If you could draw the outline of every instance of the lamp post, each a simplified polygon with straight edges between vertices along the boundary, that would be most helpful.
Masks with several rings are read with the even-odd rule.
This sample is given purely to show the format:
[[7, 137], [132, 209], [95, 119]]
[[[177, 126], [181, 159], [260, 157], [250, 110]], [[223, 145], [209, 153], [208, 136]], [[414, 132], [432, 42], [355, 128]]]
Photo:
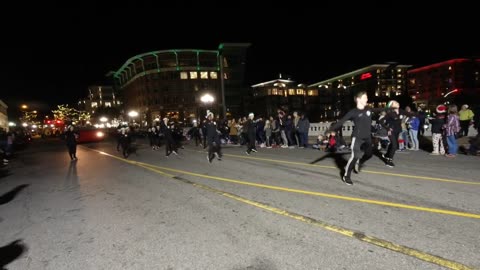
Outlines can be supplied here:
[[136, 120], [132, 119], [138, 116], [138, 112], [133, 110], [129, 112], [128, 115], [130, 118], [130, 120], [133, 120], [133, 122]]
[[201, 100], [201, 101], [204, 105], [206, 110], [208, 109], [208, 105], [214, 102], [214, 97], [211, 95], [207, 93], [202, 96], [200, 100]]

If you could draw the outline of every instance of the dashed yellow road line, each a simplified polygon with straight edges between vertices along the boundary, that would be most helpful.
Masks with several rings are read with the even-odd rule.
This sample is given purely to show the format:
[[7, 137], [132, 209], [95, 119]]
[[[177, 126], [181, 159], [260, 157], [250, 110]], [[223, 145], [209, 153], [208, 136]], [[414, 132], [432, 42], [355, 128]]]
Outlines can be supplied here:
[[[366, 170], [362, 170], [362, 173], [366, 173], [382, 175], [394, 176], [398, 177], [415, 179], [424, 180], [447, 182], [461, 184], [480, 185], [480, 182], [476, 182], [468, 181], [458, 180], [443, 178], [414, 175], [396, 173], [392, 173], [380, 171]], [[265, 158], [254, 157], [229, 154], [223, 154], [226, 156], [237, 158], [256, 160], [269, 162], [274, 163], [278, 163], [294, 165], [299, 165], [303, 166], [324, 168], [333, 169], [338, 169], [338, 167], [334, 166], [321, 165], [305, 163], [273, 159]]]
[[[452, 260], [446, 259], [442, 257], [430, 254], [416, 249], [401, 245], [379, 238], [372, 236], [368, 236], [361, 232], [357, 232], [338, 226], [334, 225], [302, 215], [255, 201], [247, 199], [237, 195], [214, 188], [169, 174], [155, 168], [158, 167], [141, 162], [127, 160], [104, 152], [91, 149], [102, 154], [152, 171], [200, 188], [235, 200], [276, 214], [291, 218], [309, 224], [346, 236], [380, 247], [390, 250], [415, 258], [444, 267], [451, 269], [462, 270], [469, 270], [474, 268]], [[197, 176], [206, 177], [206, 175], [195, 174], [167, 168], [162, 168], [169, 170]]]
[[[345, 196], [334, 194], [303, 190], [288, 188], [277, 186], [256, 183], [233, 179], [197, 173], [176, 169], [154, 165], [142, 162], [125, 160], [128, 163], [145, 166], [157, 169], [161, 171], [168, 171], [180, 174], [226, 182], [262, 188], [273, 190], [310, 195], [356, 202], [386, 206], [397, 208], [407, 209], [426, 212], [449, 215], [465, 217], [469, 218], [480, 219], [480, 214], [476, 214], [472, 213], [425, 207], [391, 202], [367, 199]], [[111, 155], [97, 150], [93, 150], [109, 156]], [[124, 159], [114, 156], [112, 156], [123, 161]]]

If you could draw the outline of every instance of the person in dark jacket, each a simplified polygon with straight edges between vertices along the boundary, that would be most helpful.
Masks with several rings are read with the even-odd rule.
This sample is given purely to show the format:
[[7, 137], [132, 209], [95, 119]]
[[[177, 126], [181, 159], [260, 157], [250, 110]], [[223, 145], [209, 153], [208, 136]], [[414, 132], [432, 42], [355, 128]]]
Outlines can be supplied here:
[[388, 131], [388, 134], [390, 142], [388, 146], [386, 154], [382, 155], [384, 159], [385, 165], [392, 168], [395, 166], [393, 160], [395, 153], [398, 149], [398, 140], [399, 136], [402, 131], [402, 122], [406, 116], [406, 113], [402, 110], [400, 110], [400, 105], [396, 100], [392, 100], [387, 103], [386, 109], [387, 107], [387, 114], [385, 118], [385, 127]]
[[214, 115], [211, 111], [207, 111], [207, 120], [205, 125], [206, 127], [206, 134], [208, 146], [208, 151], [207, 160], [211, 163], [215, 156], [216, 156], [219, 161], [222, 157], [221, 148], [220, 136], [219, 135], [220, 131], [218, 130], [216, 121], [214, 121]]
[[346, 113], [343, 117], [327, 130], [326, 135], [328, 135], [333, 131], [340, 129], [347, 120], [352, 120], [355, 126], [351, 136], [352, 136], [351, 145], [351, 156], [347, 163], [344, 174], [342, 177], [342, 181], [348, 185], [353, 185], [351, 178], [351, 173], [354, 169], [358, 173], [365, 162], [370, 159], [373, 153], [372, 148], [372, 137], [371, 133], [372, 119], [372, 110], [367, 107], [368, 97], [366, 91], [360, 91], [355, 96], [356, 108], [353, 109]]
[[172, 131], [173, 127], [169, 122], [169, 120], [166, 116], [161, 123], [161, 131], [164, 135], [165, 141], [166, 157], [167, 157], [172, 153], [176, 155], [178, 155], [177, 150], [177, 146], [174, 140]]
[[65, 133], [65, 139], [71, 161], [75, 161], [79, 159], [76, 156], [77, 141], [78, 135], [74, 130], [74, 127], [70, 125]]

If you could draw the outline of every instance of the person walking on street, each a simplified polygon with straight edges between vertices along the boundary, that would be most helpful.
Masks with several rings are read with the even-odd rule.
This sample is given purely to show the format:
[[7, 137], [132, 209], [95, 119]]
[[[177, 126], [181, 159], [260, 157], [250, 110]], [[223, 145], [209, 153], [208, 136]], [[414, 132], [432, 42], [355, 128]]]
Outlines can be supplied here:
[[71, 125], [70, 125], [65, 133], [65, 139], [71, 161], [75, 161], [79, 159], [76, 157], [76, 153], [78, 134], [74, 131], [74, 127]]
[[354, 124], [354, 129], [352, 133], [351, 146], [351, 156], [346, 165], [344, 173], [341, 180], [348, 185], [353, 185], [351, 178], [351, 173], [354, 169], [356, 173], [359, 173], [361, 168], [366, 161], [371, 158], [373, 153], [372, 146], [372, 137], [371, 133], [372, 119], [372, 110], [366, 107], [368, 100], [367, 94], [364, 90], [356, 94], [354, 98], [356, 103], [356, 107], [348, 112], [338, 121], [326, 131], [326, 136], [332, 132], [340, 129], [347, 120], [352, 120]]
[[221, 146], [220, 137], [219, 135], [220, 131], [218, 130], [216, 121], [214, 121], [214, 115], [211, 111], [207, 111], [207, 116], [206, 126], [207, 134], [208, 152], [207, 159], [210, 164], [216, 155], [218, 160], [222, 160]]

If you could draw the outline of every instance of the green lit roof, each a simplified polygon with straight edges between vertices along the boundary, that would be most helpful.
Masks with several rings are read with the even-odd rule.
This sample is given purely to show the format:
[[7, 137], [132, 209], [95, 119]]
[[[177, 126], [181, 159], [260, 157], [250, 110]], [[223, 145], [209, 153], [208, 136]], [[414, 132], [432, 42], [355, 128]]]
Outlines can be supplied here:
[[[160, 54], [174, 53], [175, 54], [183, 52], [187, 52], [196, 53], [197, 55], [197, 59], [200, 53], [216, 53], [218, 58], [219, 52], [218, 50], [211, 50], [189, 49], [172, 49], [170, 50], [163, 50], [153, 51], [136, 55], [130, 58], [123, 64], [121, 68], [114, 72], [114, 77], [119, 77], [124, 70], [136, 60], [137, 60], [143, 61], [143, 57], [150, 56], [157, 57], [159, 53]], [[179, 68], [177, 65], [177, 69]]]

